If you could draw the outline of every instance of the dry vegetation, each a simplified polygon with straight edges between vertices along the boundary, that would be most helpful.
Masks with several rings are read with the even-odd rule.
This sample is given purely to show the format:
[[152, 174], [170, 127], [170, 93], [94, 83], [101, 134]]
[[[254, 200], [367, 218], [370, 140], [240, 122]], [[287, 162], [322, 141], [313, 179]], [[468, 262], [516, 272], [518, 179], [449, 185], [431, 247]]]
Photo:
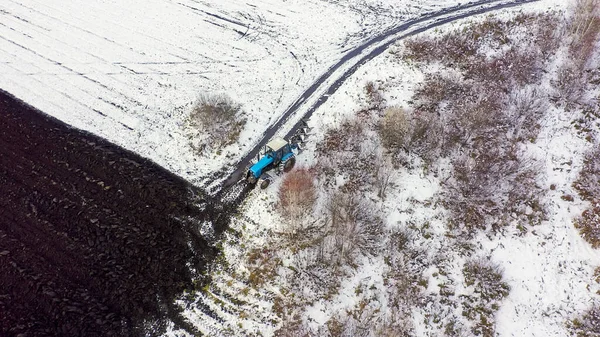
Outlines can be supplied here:
[[596, 145], [592, 150], [588, 152], [584, 159], [584, 165], [574, 186], [583, 200], [588, 201], [590, 205], [575, 222], [575, 227], [578, 228], [583, 238], [591, 244], [595, 248], [600, 247], [600, 145]]
[[[429, 63], [440, 62], [447, 70], [428, 74], [425, 81], [415, 94], [416, 110], [440, 117], [441, 127], [431, 123], [425, 124], [435, 132], [425, 132], [430, 138], [437, 137], [432, 143], [441, 145], [428, 148], [434, 155], [450, 156], [455, 173], [446, 183], [444, 191], [446, 206], [451, 213], [450, 227], [459, 234], [471, 235], [480, 230], [499, 230], [516, 222], [537, 225], [545, 218], [543, 206], [540, 201], [544, 190], [535, 182], [539, 171], [524, 151], [525, 142], [535, 142], [540, 128], [539, 124], [548, 108], [547, 97], [539, 87], [542, 73], [549, 56], [557, 45], [555, 41], [558, 20], [551, 14], [521, 14], [508, 22], [492, 18], [436, 38], [418, 38], [407, 42], [404, 59], [424, 67]], [[515, 44], [514, 36], [520, 36], [519, 44]], [[490, 49], [495, 51], [492, 56], [488, 55]]]
[[600, 307], [594, 306], [589, 309], [580, 317], [575, 319], [570, 322], [569, 326], [574, 336], [581, 337], [596, 337], [600, 336]]
[[187, 121], [189, 138], [191, 146], [200, 154], [205, 153], [205, 151], [220, 151], [221, 148], [236, 142], [246, 122], [245, 117], [240, 105], [236, 103], [226, 95], [218, 94], [201, 94], [193, 107]]
[[[276, 281], [281, 290], [273, 308], [282, 323], [277, 336], [405, 336], [414, 334], [412, 316], [416, 307], [426, 310], [425, 322], [448, 336], [478, 335], [495, 336], [495, 313], [510, 290], [500, 268], [488, 259], [474, 258], [475, 244], [472, 239], [481, 232], [490, 236], [501, 234], [510, 226], [525, 232], [546, 220], [545, 189], [539, 184], [543, 179], [538, 161], [527, 154], [527, 146], [536, 142], [550, 104], [583, 104], [582, 95], [568, 96], [566, 90], [575, 87], [574, 80], [583, 89], [590, 80], [581, 74], [591, 65], [593, 52], [586, 43], [597, 40], [596, 17], [578, 13], [574, 19], [561, 22], [560, 13], [520, 14], [506, 21], [490, 17], [459, 30], [432, 37], [419, 37], [406, 41], [402, 61], [415, 65], [425, 73], [425, 80], [416, 90], [409, 106], [387, 106], [384, 89], [380, 82], [368, 82], [364, 89], [367, 107], [326, 132], [316, 147], [316, 165], [308, 170], [296, 170], [285, 177], [278, 194], [278, 211], [284, 221], [281, 232], [270, 237], [269, 250], [287, 258], [286, 262], [264, 251], [254, 251], [248, 256], [255, 286]], [[449, 252], [432, 252], [422, 245], [435, 235], [428, 222], [406, 224], [405, 229], [386, 225], [382, 206], [391, 187], [398, 187], [393, 175], [401, 170], [431, 172], [443, 178], [441, 191], [431, 203], [443, 209], [445, 234], [436, 240], [466, 263], [453, 275]], [[375, 297], [376, 290], [357, 287], [360, 303], [331, 317], [326, 324], [310, 329], [303, 321], [303, 309], [318, 302], [325, 303], [339, 295], [343, 279], [354, 274], [364, 259], [384, 259], [383, 275], [385, 296]], [[592, 205], [576, 223], [583, 236], [595, 246], [600, 245], [600, 151], [598, 147], [586, 157], [585, 167], [575, 185], [582, 198]], [[561, 50], [579, 60], [567, 79], [562, 72], [547, 72], [549, 64]], [[577, 324], [576, 330], [594, 333], [596, 309], [591, 309]], [[598, 7], [590, 1], [581, 1], [578, 8], [594, 14]], [[429, 278], [423, 270], [437, 269], [433, 276], [438, 282], [430, 293]], [[557, 91], [548, 93], [543, 81], [553, 80]], [[448, 164], [451, 172], [442, 174], [439, 169]]]
[[488, 257], [469, 261], [464, 265], [463, 272], [466, 286], [474, 288], [472, 295], [467, 295], [463, 296], [463, 315], [475, 323], [471, 329], [473, 335], [489, 337], [495, 336], [495, 331], [494, 314], [497, 310], [502, 300], [509, 294], [510, 288], [508, 284], [503, 280], [502, 271], [500, 267], [490, 262]]

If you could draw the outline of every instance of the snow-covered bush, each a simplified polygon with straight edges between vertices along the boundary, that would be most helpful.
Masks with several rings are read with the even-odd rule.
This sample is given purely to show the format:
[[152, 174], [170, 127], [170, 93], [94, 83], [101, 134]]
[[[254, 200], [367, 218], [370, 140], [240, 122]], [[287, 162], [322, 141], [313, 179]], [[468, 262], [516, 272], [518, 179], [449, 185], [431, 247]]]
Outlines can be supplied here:
[[594, 305], [583, 314], [582, 317], [573, 319], [570, 323], [569, 326], [574, 336], [581, 337], [596, 337], [600, 336], [600, 306]]
[[221, 94], [201, 94], [192, 109], [187, 121], [190, 140], [192, 147], [201, 153], [207, 150], [214, 150], [235, 143], [246, 122], [246, 119], [240, 105], [236, 103], [228, 96]]
[[578, 228], [583, 238], [591, 244], [595, 248], [600, 247], [600, 145], [596, 145], [594, 149], [587, 153], [584, 159], [584, 165], [579, 174], [578, 178], [574, 183], [574, 187], [578, 192], [582, 199], [590, 202], [590, 205], [575, 222], [575, 227]]
[[574, 61], [583, 67], [588, 63], [595, 50], [600, 34], [600, 3], [595, 0], [577, 0], [574, 12], [568, 24], [568, 30], [571, 40], [569, 51]]
[[473, 295], [463, 295], [463, 316], [473, 322], [471, 330], [474, 335], [490, 337], [495, 336], [495, 313], [499, 307], [499, 303], [509, 294], [510, 288], [508, 284], [503, 280], [503, 274], [502, 269], [488, 258], [481, 258], [466, 262], [463, 269], [463, 273], [465, 280], [465, 286], [473, 288]]

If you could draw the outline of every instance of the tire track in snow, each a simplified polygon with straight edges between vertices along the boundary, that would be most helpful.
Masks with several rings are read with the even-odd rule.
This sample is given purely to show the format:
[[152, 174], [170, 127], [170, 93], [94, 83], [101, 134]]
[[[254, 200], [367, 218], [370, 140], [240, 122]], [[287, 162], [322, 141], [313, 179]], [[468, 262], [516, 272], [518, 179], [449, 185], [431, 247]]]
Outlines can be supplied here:
[[[118, 27], [118, 29], [111, 31], [112, 33], [116, 32], [121, 34], [125, 31], [129, 32], [132, 36], [134, 35], [143, 37], [146, 41], [142, 43], [145, 50], [156, 50], [156, 41], [161, 45], [159, 51], [187, 62], [194, 63], [202, 63], [204, 62], [190, 60], [198, 57], [199, 56], [208, 61], [218, 61], [197, 51], [191, 50], [165, 40], [157, 38], [142, 31], [136, 30], [129, 26], [123, 25], [119, 20], [107, 20], [105, 16], [94, 15], [97, 12], [102, 12], [104, 8], [93, 7], [93, 2], [85, 6], [88, 6], [90, 10], [86, 14], [90, 17], [110, 24], [101, 26], [105, 31], [109, 27]], [[37, 3], [57, 12], [71, 17], [70, 13], [55, 8], [38, 1]], [[121, 2], [116, 2], [111, 6], [120, 8], [124, 12], [129, 12], [131, 9], [120, 6]], [[182, 51], [184, 55], [174, 54], [168, 51], [172, 49]], [[165, 2], [183, 13], [187, 11], [181, 11], [179, 7], [172, 4], [170, 0]], [[89, 23], [80, 18], [76, 19], [85, 26], [89, 26]], [[133, 38], [130, 40], [140, 43], [141, 39], [137, 38]], [[148, 56], [144, 53], [137, 52], [143, 56]]]
[[[112, 95], [120, 96], [127, 101], [138, 107], [143, 106], [140, 100], [121, 92], [131, 84], [127, 82], [119, 80], [110, 76], [102, 78], [104, 79], [122, 84], [119, 86], [110, 86], [101, 82], [102, 79], [95, 79], [91, 76], [98, 75], [108, 75], [107, 71], [98, 69], [98, 72], [83, 73], [67, 66], [64, 64], [72, 62], [59, 62], [47, 56], [46, 59], [51, 62], [62, 67], [73, 75], [80, 76], [103, 88]], [[69, 53], [60, 50], [65, 50], [63, 49], [57, 49], [39, 41], [39, 38], [35, 44], [36, 47], [42, 46], [46, 49], [58, 54], [64, 55], [61, 59], [71, 59], [73, 64], [80, 64], [88, 67], [96, 65], [89, 62], [85, 63], [78, 60]], [[108, 65], [112, 63], [91, 53], [90, 53], [68, 44], [61, 40], [41, 32], [40, 34], [56, 41], [60, 44], [64, 45], [65, 48], [75, 50], [81, 54], [86, 54]], [[100, 98], [111, 104], [118, 104], [121, 100], [114, 97], [115, 102], [110, 102], [101, 96]], [[20, 30], [9, 27], [8, 28], [16, 32], [25, 35]], [[29, 52], [32, 51], [31, 47], [21, 46], [27, 48]], [[37, 75], [30, 73], [22, 73], [25, 75]], [[121, 72], [122, 73], [113, 73], [116, 75], [125, 74]], [[123, 90], [115, 90], [116, 87]], [[5, 25], [0, 23], [0, 27]], [[41, 55], [41, 53], [37, 53], [36, 55]], [[40, 74], [45, 74], [45, 72], [41, 72]], [[46, 56], [48, 53], [44, 53]]]
[[[322, 75], [290, 106], [286, 109], [277, 121], [267, 128], [262, 138], [239, 162], [233, 170], [224, 169], [208, 178], [214, 181], [221, 181], [220, 185], [213, 188], [217, 196], [227, 194], [223, 191], [240, 181], [250, 163], [260, 150], [280, 129], [290, 119], [301, 109], [308, 108], [301, 118], [306, 119], [328, 99], [360, 66], [384, 52], [391, 45], [405, 38], [457, 20], [506, 8], [514, 7], [540, 0], [518, 0], [514, 1], [492, 0], [483, 0], [440, 10], [433, 13], [425, 14], [418, 18], [413, 19], [372, 38], [352, 50], [345, 55]], [[289, 139], [302, 125], [300, 118], [296, 117], [298, 120], [283, 138]], [[332, 80], [334, 73], [345, 65], [352, 62], [353, 64], [339, 76]], [[421, 27], [415, 28], [418, 24], [426, 24]], [[363, 52], [367, 52], [366, 56], [361, 56]], [[368, 48], [374, 48], [371, 52]]]
[[[130, 126], [126, 125], [117, 118], [113, 118], [106, 113], [116, 107], [109, 103], [111, 106], [106, 107], [107, 111], [103, 112], [86, 104], [75, 98], [68, 93], [59, 89], [55, 86], [48, 86], [48, 83], [41, 81], [33, 76], [28, 76], [28, 78], [40, 84], [41, 85], [35, 86], [49, 89], [58, 93], [64, 97], [89, 111], [92, 111], [104, 117], [112, 119], [124, 127], [130, 130], [134, 130]], [[0, 38], [26, 51], [41, 57], [41, 55], [32, 50], [2, 36]], [[98, 98], [97, 96], [90, 93], [75, 86], [71, 86], [72, 90], [68, 91], [70, 92], [79, 90], [87, 95], [94, 100]], [[48, 58], [43, 57], [42, 58], [51, 64], [74, 71]], [[11, 65], [11, 63], [2, 63], [6, 66], [14, 70], [18, 73], [22, 73], [22, 70]], [[2, 52], [13, 57], [14, 59], [18, 60], [20, 56], [11, 53], [3, 49]], [[43, 70], [42, 68], [31, 63], [30, 66]], [[43, 102], [49, 102], [46, 98]], [[56, 106], [53, 102], [52, 104]]]

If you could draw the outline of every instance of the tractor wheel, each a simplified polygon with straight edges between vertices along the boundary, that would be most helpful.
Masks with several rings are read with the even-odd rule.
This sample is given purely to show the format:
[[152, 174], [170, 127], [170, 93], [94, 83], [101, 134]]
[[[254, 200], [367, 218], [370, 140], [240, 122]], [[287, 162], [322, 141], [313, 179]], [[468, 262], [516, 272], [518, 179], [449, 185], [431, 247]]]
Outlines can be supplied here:
[[295, 157], [291, 157], [293, 158], [288, 159], [284, 164], [283, 170], [284, 172], [288, 172], [294, 167], [295, 163]]
[[260, 184], [260, 188], [262, 189], [266, 189], [268, 187], [270, 183], [270, 179], [263, 179]]

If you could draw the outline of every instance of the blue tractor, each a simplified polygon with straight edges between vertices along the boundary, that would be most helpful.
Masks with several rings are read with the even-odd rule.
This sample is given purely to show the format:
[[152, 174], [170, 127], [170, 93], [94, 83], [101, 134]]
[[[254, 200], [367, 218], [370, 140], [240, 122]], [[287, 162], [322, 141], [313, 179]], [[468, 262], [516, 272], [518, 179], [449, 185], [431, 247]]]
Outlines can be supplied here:
[[288, 172], [295, 166], [295, 155], [294, 151], [300, 148], [297, 143], [290, 143], [281, 138], [276, 138], [267, 143], [266, 145], [258, 156], [258, 161], [250, 167], [246, 175], [246, 180], [248, 183], [253, 185], [259, 183], [260, 188], [263, 189], [267, 188], [272, 181], [272, 176], [267, 172], [274, 169], [278, 172]]
[[272, 181], [273, 177], [268, 172], [274, 169], [276, 173], [288, 172], [295, 166], [295, 152], [300, 152], [308, 136], [309, 128], [305, 120], [301, 120], [296, 128], [295, 132], [290, 138], [289, 142], [279, 137], [272, 140], [264, 147], [257, 157], [257, 161], [249, 167], [246, 176], [246, 182], [252, 185], [259, 184], [260, 188], [264, 189], [268, 187]]

